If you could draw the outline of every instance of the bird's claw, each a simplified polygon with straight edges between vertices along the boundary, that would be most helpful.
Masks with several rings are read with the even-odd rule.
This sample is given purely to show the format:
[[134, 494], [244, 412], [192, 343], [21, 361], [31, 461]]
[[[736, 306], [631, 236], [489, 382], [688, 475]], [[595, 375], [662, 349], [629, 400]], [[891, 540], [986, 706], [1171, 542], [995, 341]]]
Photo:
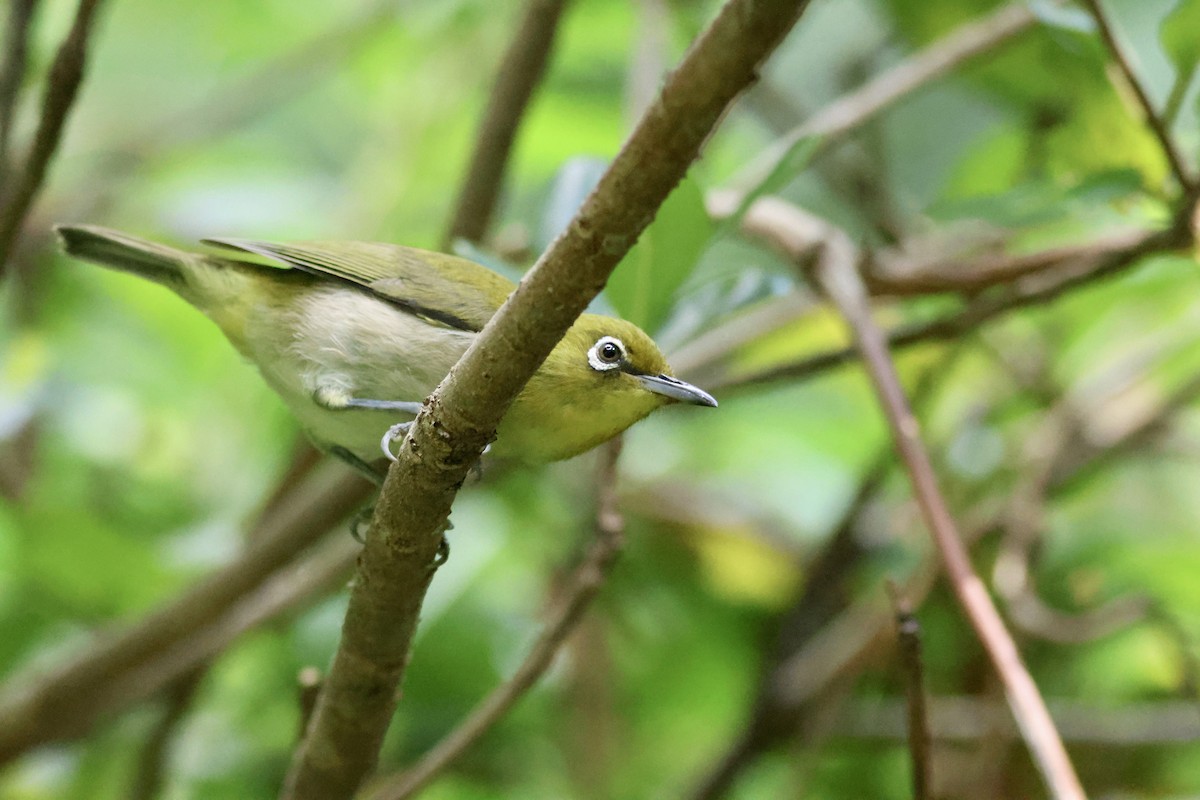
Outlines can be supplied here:
[[350, 522], [350, 533], [352, 537], [361, 544], [365, 544], [365, 532], [373, 515], [374, 510], [374, 506], [372, 505], [364, 508], [359, 511]]
[[449, 557], [450, 553], [450, 546], [447, 538], [443, 535], [431, 567], [436, 569], [445, 564]]
[[394, 462], [398, 460], [391, 447], [392, 443], [397, 440], [402, 440], [414, 423], [410, 421], [394, 424], [386, 431], [381, 440], [381, 449], [388, 460]]

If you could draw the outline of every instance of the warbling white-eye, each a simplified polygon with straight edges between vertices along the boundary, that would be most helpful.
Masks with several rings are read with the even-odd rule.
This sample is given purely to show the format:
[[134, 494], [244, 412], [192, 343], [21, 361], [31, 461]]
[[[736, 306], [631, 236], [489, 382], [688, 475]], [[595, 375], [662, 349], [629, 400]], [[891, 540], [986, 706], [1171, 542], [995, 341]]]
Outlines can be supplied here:
[[[317, 445], [377, 477], [368, 462], [379, 458], [381, 438], [400, 414], [412, 417], [515, 287], [511, 281], [467, 259], [390, 244], [333, 241], [281, 244], [235, 239], [210, 239], [205, 243], [265, 258], [268, 264], [235, 255], [221, 256], [185, 252], [99, 226], [58, 226], [65, 250], [73, 256], [143, 277], [170, 288], [213, 320], [242, 355], [257, 365], [268, 384], [280, 395]], [[649, 336], [630, 322], [605, 316], [582, 314], [512, 404], [500, 426], [492, 453], [526, 462], [545, 462], [571, 457], [608, 440], [663, 405], [675, 402], [717, 406], [711, 395], [672, 376], [666, 360]], [[402, 426], [384, 436], [384, 448]]]

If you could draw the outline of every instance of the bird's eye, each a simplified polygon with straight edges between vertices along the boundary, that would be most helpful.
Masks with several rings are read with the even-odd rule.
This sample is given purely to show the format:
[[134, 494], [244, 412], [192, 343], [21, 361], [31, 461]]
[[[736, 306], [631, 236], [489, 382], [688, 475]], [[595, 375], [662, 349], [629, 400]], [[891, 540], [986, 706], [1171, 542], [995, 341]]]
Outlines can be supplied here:
[[595, 370], [606, 371], [619, 367], [626, 357], [626, 351], [622, 342], [614, 337], [604, 336], [599, 339], [588, 352], [589, 363]]

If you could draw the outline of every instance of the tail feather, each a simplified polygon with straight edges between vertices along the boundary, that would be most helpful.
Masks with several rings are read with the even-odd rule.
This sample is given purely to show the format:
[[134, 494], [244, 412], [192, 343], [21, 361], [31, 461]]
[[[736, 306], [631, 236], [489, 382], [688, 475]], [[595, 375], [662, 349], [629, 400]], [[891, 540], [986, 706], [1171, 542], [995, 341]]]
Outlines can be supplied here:
[[188, 282], [185, 270], [188, 261], [195, 258], [192, 254], [103, 227], [88, 225], [58, 225], [55, 229], [61, 239], [64, 249], [69, 255], [118, 270], [135, 274], [179, 291]]

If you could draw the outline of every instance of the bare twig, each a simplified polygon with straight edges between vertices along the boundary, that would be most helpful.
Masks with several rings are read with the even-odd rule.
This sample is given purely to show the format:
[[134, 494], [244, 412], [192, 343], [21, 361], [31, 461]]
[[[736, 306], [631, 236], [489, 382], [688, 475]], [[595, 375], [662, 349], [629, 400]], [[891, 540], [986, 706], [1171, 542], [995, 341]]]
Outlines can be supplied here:
[[[303, 484], [287, 503], [279, 506], [259, 524], [245, 553], [237, 560], [215, 572], [132, 627], [100, 638], [92, 646], [54, 669], [42, 670], [11, 680], [0, 697], [0, 760], [2, 764], [30, 747], [56, 739], [79, 735], [94, 721], [100, 709], [120, 706], [118, 687], [131, 675], [182, 641], [188, 641], [244, 597], [257, 589], [273, 572], [319, 538], [360, 504], [371, 487], [358, 476], [346, 474], [342, 467], [333, 467]], [[144, 686], [134, 686], [136, 697], [145, 697]]]
[[10, 0], [9, 12], [6, 24], [3, 59], [0, 63], [0, 187], [4, 187], [10, 170], [9, 151], [17, 101], [26, 71], [29, 31], [39, 0]]
[[139, 756], [135, 774], [127, 796], [131, 800], [154, 800], [161, 795], [164, 775], [171, 745], [175, 740], [175, 734], [188, 712], [207, 670], [207, 664], [202, 664], [175, 681], [166, 694], [166, 706], [160, 718], [148, 734]]
[[[693, 800], [715, 800], [726, 795], [740, 772], [760, 754], [803, 725], [802, 718], [828, 694], [827, 689], [838, 679], [843, 683], [865, 663], [868, 654], [879, 649], [886, 633], [887, 614], [876, 608], [876, 599], [851, 605], [851, 579], [868, 554], [860, 538], [864, 515], [876, 500], [895, 459], [890, 448], [881, 448], [845, 507], [821, 552], [805, 570], [806, 580], [790, 609], [781, 616], [772, 651], [769, 655], [749, 718], [740, 733], [687, 796]], [[920, 404], [933, 395], [940, 379], [949, 373], [955, 356], [966, 348], [955, 348], [924, 373], [913, 395]], [[907, 598], [923, 595], [925, 586], [910, 580], [904, 591]], [[922, 581], [933, 569], [921, 569], [916, 573]]]
[[[788, 634], [780, 655], [768, 665], [750, 722], [690, 796], [694, 800], [710, 800], [724, 795], [738, 772], [747, 767], [759, 754], [795, 729], [809, 702], [827, 692], [833, 681], [860, 667], [886, 647], [893, 618], [871, 596], [841, 611], [842, 605], [830, 605], [825, 570], [818, 564], [810, 569], [810, 579], [787, 616], [796, 619], [783, 625]], [[1186, 384], [1103, 447], [1080, 443], [1070, 457], [1062, 459], [1047, 488], [1048, 496], [1070, 491], [1077, 481], [1119, 458], [1147, 445], [1166, 428], [1165, 422], [1200, 396], [1200, 378]], [[848, 534], [864, 524], [863, 516], [873, 492], [868, 486], [882, 476], [873, 472], [871, 479], [864, 483], [819, 562], [840, 565], [858, 558]], [[919, 603], [935, 585], [936, 570], [930, 557], [912, 571], [902, 589], [909, 602]], [[968, 546], [1003, 526], [1007, 509], [985, 510], [965, 528], [964, 539]], [[936, 736], [941, 734], [936, 710], [933, 721]], [[972, 736], [981, 737], [990, 726], [981, 726]], [[894, 738], [903, 736], [901, 723], [896, 724]], [[901, 720], [903, 711], [897, 709], [894, 719]]]
[[971, 60], [1006, 43], [1035, 24], [1036, 17], [1024, 2], [1014, 2], [1002, 7], [988, 16], [961, 27], [817, 112], [807, 121], [774, 143], [740, 170], [727, 186], [747, 193], [771, 174], [798, 142], [813, 137], [821, 137], [820, 148], [827, 148], [869, 119], [925, 85], [947, 74]]
[[623, 545], [624, 537], [624, 520], [617, 506], [616, 489], [616, 465], [620, 450], [619, 437], [604, 448], [597, 484], [595, 536], [582, 561], [566, 582], [539, 635], [513, 675], [490, 694], [451, 732], [424, 755], [416, 765], [374, 789], [370, 795], [371, 800], [403, 800], [415, 796], [472, 745], [508, 711], [542, 676], [601, 588]]
[[806, 0], [731, 0], [695, 43], [571, 223], [527, 275], [430, 398], [416, 420], [384, 485], [359, 564], [340, 644], [306, 738], [297, 751], [283, 791], [283, 798], [334, 800], [351, 796], [373, 766], [396, 703], [395, 691], [403, 675], [421, 607], [454, 495], [519, 391], [604, 283], [698, 154], [699, 149], [732, 100], [755, 76], [758, 68], [807, 6]]
[[914, 800], [929, 800], [932, 785], [931, 740], [927, 708], [920, 626], [909, 603], [895, 583], [889, 581], [887, 585], [893, 606], [901, 666], [904, 675], [907, 712], [908, 744], [912, 771], [913, 793]]
[[442, 240], [442, 248], [448, 250], [459, 237], [474, 242], [481, 240], [490, 224], [500, 192], [511, 149], [528, 104], [548, 65], [559, 23], [567, 0], [529, 0], [524, 16], [499, 68], [482, 124], [478, 132], [472, 160], [458, 198], [453, 219]]
[[[1144, 620], [1151, 609], [1148, 599], [1137, 595], [1118, 597], [1094, 609], [1080, 613], [1067, 613], [1051, 607], [1039, 596], [1031, 573], [1035, 547], [1045, 525], [1044, 511], [1054, 476], [1060, 474], [1075, 442], [1088, 438], [1088, 421], [1075, 407], [1073, 394], [1086, 394], [1091, 407], [1097, 409], [1121, 388], [1131, 382], [1135, 373], [1144, 376], [1145, 353], [1138, 352], [1133, 359], [1139, 366], [1135, 371], [1123, 360], [1096, 379], [1088, 381], [1088, 386], [1055, 401], [1034, 433], [1028, 437], [1024, 462], [1019, 469], [1021, 478], [1013, 489], [1003, 515], [1004, 537], [992, 569], [993, 585], [1004, 603], [1013, 626], [1024, 633], [1060, 643], [1079, 643], [1101, 637]], [[1038, 387], [1027, 387], [1035, 396], [1040, 393]], [[996, 350], [997, 357], [1004, 359], [1004, 354]], [[1090, 416], [1100, 416], [1098, 410]]]
[[819, 272], [817, 278], [846, 318], [887, 417], [898, 452], [906, 465], [919, 505], [942, 560], [948, 580], [970, 622], [989, 655], [1004, 686], [1015, 717], [1052, 796], [1064, 800], [1083, 800], [1084, 792], [1044, 702], [984, 586], [972, 567], [970, 558], [939, 488], [933, 467], [919, 437], [918, 424], [909, 407], [890, 356], [885, 337], [872, 318], [866, 289], [855, 269], [839, 265], [839, 269]]
[[[1050, 704], [1054, 718], [1065, 740], [1084, 746], [1121, 748], [1192, 743], [1200, 739], [1200, 720], [1191, 701], [1161, 700], [1126, 705], [1116, 708], [1100, 708], [1077, 702], [1059, 701]], [[974, 697], [931, 697], [930, 710], [931, 735], [936, 742], [973, 742], [997, 732], [1007, 738], [1021, 735], [1013, 724], [1010, 712], [1003, 705]], [[904, 699], [867, 701], [851, 704], [835, 723], [835, 734], [860, 739], [901, 741], [906, 735]]]
[[[1050, 302], [1071, 290], [1108, 278], [1137, 263], [1146, 255], [1174, 250], [1187, 245], [1191, 238], [1185, 225], [1177, 224], [1168, 230], [1142, 234], [1134, 241], [1120, 244], [1117, 249], [1099, 252], [1089, 245], [1082, 246], [1089, 252], [1077, 258], [1069, 258], [1056, 270], [1037, 275], [1038, 281], [1013, 285], [1002, 292], [976, 298], [959, 311], [928, 321], [900, 327], [888, 333], [888, 344], [897, 349], [923, 342], [954, 339], [1005, 313]], [[788, 379], [807, 377], [855, 360], [858, 351], [852, 346], [818, 353], [792, 363], [742, 375], [725, 375], [710, 382], [718, 388], [742, 388]]]
[[72, 26], [57, 53], [48, 75], [41, 116], [32, 146], [16, 184], [0, 209], [0, 275], [4, 272], [21, 225], [44, 181], [50, 162], [56, 151], [69, 113], [83, 78], [88, 43], [95, 14], [102, 0], [80, 0]]
[[1134, 69], [1131, 56], [1119, 41], [1109, 18], [1099, 0], [1083, 0], [1084, 4], [1095, 18], [1101, 37], [1138, 102], [1147, 124], [1157, 138], [1174, 176], [1185, 193], [1195, 192], [1196, 187], [1190, 170], [1179, 151], [1163, 118], [1154, 107], [1145, 87]]

